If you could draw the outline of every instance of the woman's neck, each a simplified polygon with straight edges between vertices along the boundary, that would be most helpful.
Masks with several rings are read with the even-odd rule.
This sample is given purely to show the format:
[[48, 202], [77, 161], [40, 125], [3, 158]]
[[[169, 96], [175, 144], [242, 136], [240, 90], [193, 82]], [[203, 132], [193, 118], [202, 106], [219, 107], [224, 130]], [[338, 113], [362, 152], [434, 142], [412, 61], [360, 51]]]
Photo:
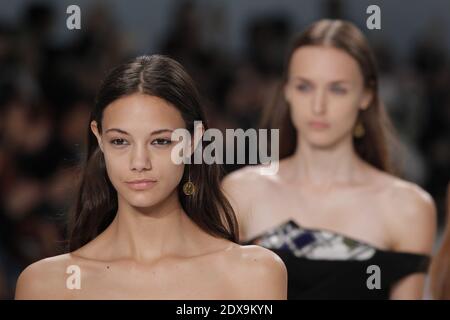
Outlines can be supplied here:
[[313, 146], [305, 141], [298, 139], [299, 143], [293, 156], [291, 157], [290, 174], [294, 179], [318, 188], [330, 188], [336, 185], [349, 185], [355, 183], [363, 182], [366, 177], [367, 170], [363, 170], [368, 167], [358, 156], [355, 151], [351, 137], [349, 139], [342, 141], [331, 147], [323, 148]]
[[156, 205], [148, 208], [138, 208], [132, 206], [119, 196], [119, 202], [117, 215], [105, 233], [114, 250], [111, 254], [117, 258], [130, 259], [137, 261], [153, 261], [164, 256], [171, 256], [177, 255], [188, 242], [196, 226], [189, 218], [182, 208], [175, 191], [167, 199]]

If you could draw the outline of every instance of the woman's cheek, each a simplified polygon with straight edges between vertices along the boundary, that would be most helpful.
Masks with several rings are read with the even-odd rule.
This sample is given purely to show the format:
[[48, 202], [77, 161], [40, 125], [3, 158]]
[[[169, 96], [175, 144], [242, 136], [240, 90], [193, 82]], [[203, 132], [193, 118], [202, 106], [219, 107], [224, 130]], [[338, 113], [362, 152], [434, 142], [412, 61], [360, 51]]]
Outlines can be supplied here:
[[157, 173], [157, 178], [163, 181], [163, 183], [167, 189], [172, 189], [176, 188], [181, 180], [183, 173], [183, 164], [177, 165], [171, 160], [170, 155], [164, 154], [163, 156], [162, 154], [152, 160], [152, 171], [154, 168]]
[[335, 108], [331, 109], [330, 116], [330, 121], [335, 128], [338, 132], [337, 135], [341, 135], [349, 133], [352, 133], [356, 120], [358, 113], [358, 109], [355, 105], [355, 101], [350, 99], [349, 99], [340, 105], [336, 105]]
[[306, 106], [299, 104], [301, 103], [295, 103], [297, 104], [292, 104], [289, 106], [289, 110], [292, 122], [295, 128], [300, 131], [306, 127], [308, 115], [303, 112], [306, 110]]
[[167, 164], [165, 170], [166, 172], [165, 174], [168, 178], [169, 176], [170, 186], [172, 189], [177, 187], [182, 179], [184, 167], [182, 164], [178, 165], [173, 163], [170, 161], [168, 166]]
[[131, 174], [127, 174], [126, 170], [129, 170], [129, 166], [126, 160], [126, 157], [114, 155], [107, 153], [105, 155], [105, 164], [107, 173], [109, 178], [112, 183], [116, 188], [120, 186], [123, 181], [130, 178]]

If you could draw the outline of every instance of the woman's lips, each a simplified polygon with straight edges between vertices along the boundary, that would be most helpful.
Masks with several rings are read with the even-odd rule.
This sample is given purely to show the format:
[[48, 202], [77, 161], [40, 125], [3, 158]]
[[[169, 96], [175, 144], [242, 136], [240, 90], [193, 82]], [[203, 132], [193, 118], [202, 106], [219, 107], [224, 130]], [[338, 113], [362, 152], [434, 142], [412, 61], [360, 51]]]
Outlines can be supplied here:
[[331, 126], [328, 123], [319, 121], [309, 121], [308, 124], [311, 128], [315, 129], [322, 130], [329, 128]]
[[134, 190], [145, 190], [150, 188], [154, 186], [157, 182], [156, 180], [142, 179], [144, 180], [135, 180], [126, 182], [129, 187]]

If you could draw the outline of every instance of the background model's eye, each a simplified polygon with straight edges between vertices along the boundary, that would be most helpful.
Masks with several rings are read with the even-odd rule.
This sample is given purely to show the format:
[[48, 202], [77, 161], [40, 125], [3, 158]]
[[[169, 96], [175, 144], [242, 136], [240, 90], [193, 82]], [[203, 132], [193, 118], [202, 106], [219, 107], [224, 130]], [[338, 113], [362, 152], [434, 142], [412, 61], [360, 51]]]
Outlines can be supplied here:
[[172, 143], [173, 142], [169, 139], [163, 138], [158, 138], [152, 141], [153, 146], [154, 145], [167, 145]]
[[297, 85], [297, 89], [302, 92], [306, 92], [310, 90], [311, 88], [312, 87], [308, 84], [304, 83]]
[[339, 85], [335, 85], [331, 86], [331, 91], [338, 94], [343, 94], [347, 93], [347, 89]]
[[111, 144], [119, 146], [124, 145], [128, 144], [126, 143], [128, 142], [124, 139], [120, 138], [116, 139], [111, 140]]

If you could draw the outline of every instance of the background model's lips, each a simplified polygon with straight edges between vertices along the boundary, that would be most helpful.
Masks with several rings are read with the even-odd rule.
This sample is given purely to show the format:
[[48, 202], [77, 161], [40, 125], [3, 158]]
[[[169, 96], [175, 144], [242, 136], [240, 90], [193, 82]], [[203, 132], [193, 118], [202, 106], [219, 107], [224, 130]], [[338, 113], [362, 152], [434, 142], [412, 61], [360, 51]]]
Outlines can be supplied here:
[[311, 121], [308, 123], [310, 127], [317, 129], [325, 129], [330, 127], [331, 126], [327, 123], [318, 121]]

